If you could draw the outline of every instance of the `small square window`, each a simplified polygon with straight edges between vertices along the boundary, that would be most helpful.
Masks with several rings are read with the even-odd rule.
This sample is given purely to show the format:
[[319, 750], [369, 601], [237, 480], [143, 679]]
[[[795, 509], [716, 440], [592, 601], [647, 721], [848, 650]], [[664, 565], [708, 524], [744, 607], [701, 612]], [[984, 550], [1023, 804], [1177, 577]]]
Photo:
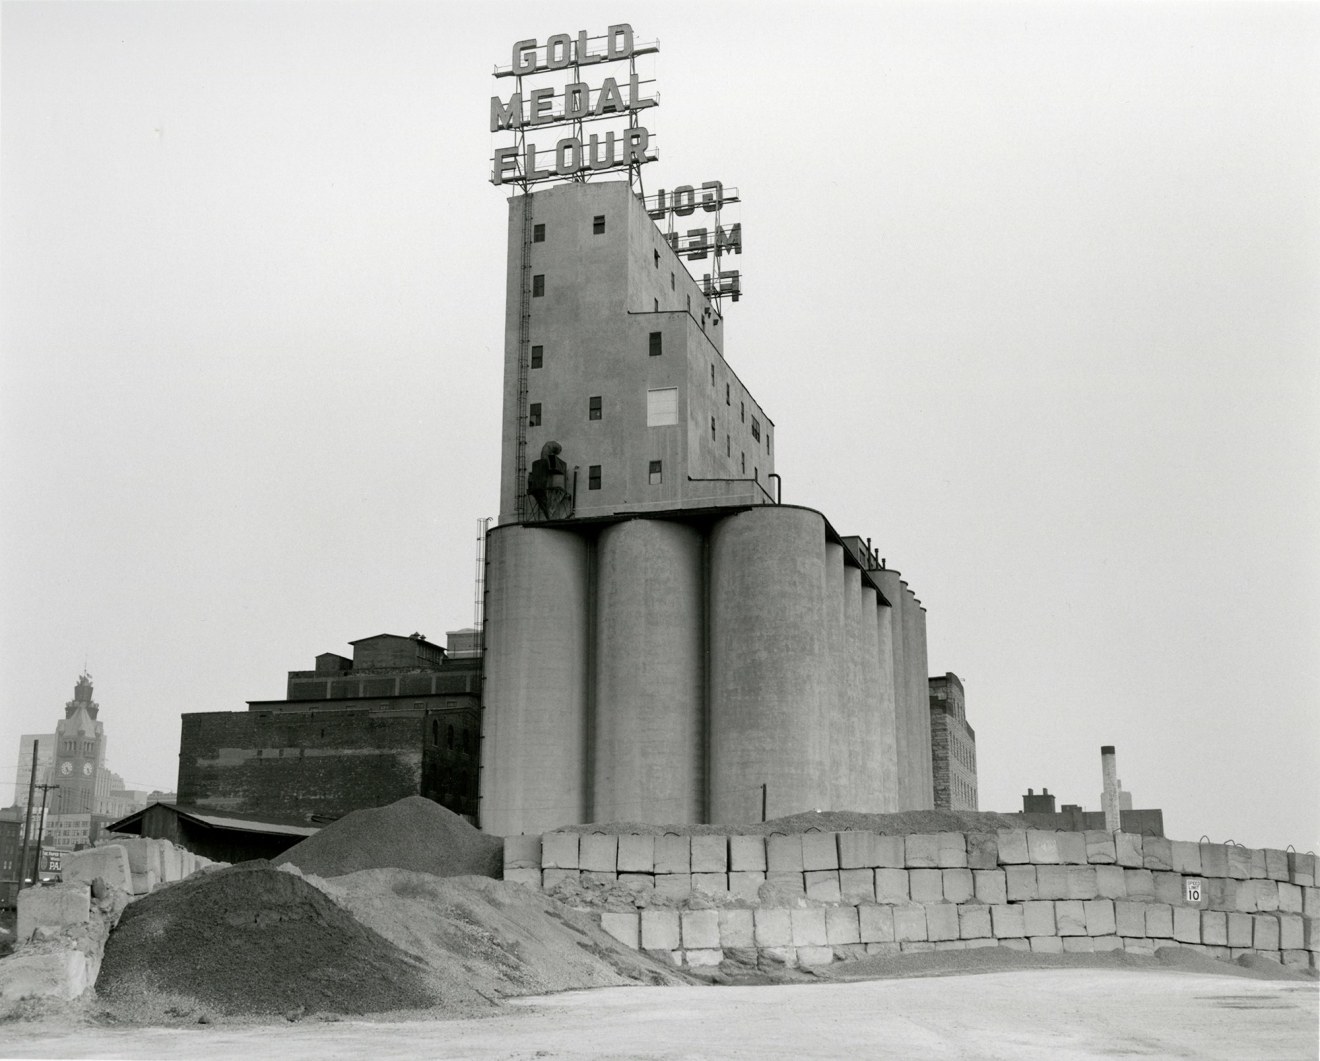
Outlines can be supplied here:
[[528, 421], [529, 426], [540, 426], [542, 422], [542, 407], [541, 403], [530, 403]]
[[653, 250], [654, 264], [656, 268], [659, 268], [660, 262], [660, 256], [658, 250]]
[[588, 490], [597, 490], [601, 489], [601, 465], [590, 465], [588, 469]]
[[533, 297], [543, 297], [545, 292], [545, 274], [534, 274], [532, 282], [532, 293]]
[[593, 218], [593, 234], [604, 234], [605, 230], [605, 215], [595, 215]]
[[662, 352], [662, 332], [649, 332], [649, 356], [661, 356]]
[[662, 482], [662, 461], [658, 460], [649, 461], [649, 485], [660, 485]]
[[589, 399], [589, 420], [602, 420], [602, 415], [601, 396], [591, 396]]
[[535, 224], [533, 228], [533, 243], [540, 243], [545, 242], [545, 224]]
[[532, 345], [530, 353], [530, 368], [535, 369], [541, 368], [543, 364], [543, 345]]

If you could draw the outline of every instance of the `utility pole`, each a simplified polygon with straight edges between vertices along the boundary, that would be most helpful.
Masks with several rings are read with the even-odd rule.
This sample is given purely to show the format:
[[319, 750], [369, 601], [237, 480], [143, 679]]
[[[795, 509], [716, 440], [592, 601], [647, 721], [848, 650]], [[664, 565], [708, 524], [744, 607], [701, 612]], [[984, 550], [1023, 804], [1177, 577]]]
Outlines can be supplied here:
[[32, 751], [32, 762], [28, 797], [25, 812], [23, 839], [20, 859], [17, 890], [21, 891], [24, 886], [29, 845], [31, 811], [35, 793], [35, 779], [38, 760], [39, 740], [34, 740]]
[[48, 791], [60, 789], [60, 785], [43, 784], [39, 786], [42, 790], [43, 794], [41, 815], [39, 819], [37, 841], [33, 877], [35, 885], [40, 879], [40, 863], [43, 839], [47, 798]]

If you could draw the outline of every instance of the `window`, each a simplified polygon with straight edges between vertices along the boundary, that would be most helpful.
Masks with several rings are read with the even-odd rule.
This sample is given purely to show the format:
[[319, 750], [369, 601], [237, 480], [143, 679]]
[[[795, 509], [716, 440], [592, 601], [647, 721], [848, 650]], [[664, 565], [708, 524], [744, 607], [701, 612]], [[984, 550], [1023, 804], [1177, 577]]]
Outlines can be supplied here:
[[677, 425], [677, 388], [664, 388], [647, 391], [647, 427]]
[[745, 476], [746, 466], [746, 457], [745, 452], [741, 452], [741, 473]]
[[533, 297], [543, 297], [545, 292], [545, 278], [544, 274], [537, 274], [533, 275], [532, 292]]
[[659, 313], [659, 307], [658, 298], [653, 299], [653, 311]]
[[751, 421], [751, 432], [753, 439], [759, 442], [761, 437], [759, 421], [754, 416]]
[[771, 439], [770, 434], [767, 430], [766, 437], [766, 449], [768, 455], [771, 451]]
[[535, 224], [533, 227], [533, 243], [540, 243], [545, 242], [545, 224]]
[[593, 234], [599, 235], [605, 233], [605, 215], [595, 215], [593, 218]]
[[590, 465], [588, 469], [588, 490], [597, 490], [601, 489], [601, 465]]
[[671, 271], [671, 290], [675, 290], [676, 288], [675, 273]]
[[653, 250], [654, 264], [656, 268], [659, 268], [660, 262], [660, 256], [658, 250]]
[[686, 296], [686, 307], [688, 312], [691, 313], [691, 296], [690, 294]]
[[661, 356], [662, 352], [662, 332], [649, 332], [649, 356]]
[[530, 368], [535, 369], [541, 368], [543, 364], [543, 345], [532, 345], [530, 353]]
[[589, 420], [602, 420], [601, 396], [591, 396], [589, 399]]
[[714, 386], [715, 384], [715, 366], [712, 364], [710, 367], [711, 385]]
[[759, 482], [759, 468], [754, 465], [754, 472], [753, 476], [754, 480]]
[[726, 406], [731, 406], [731, 385], [728, 383], [726, 383]]
[[731, 458], [731, 437], [726, 433], [726, 456]]
[[711, 427], [711, 434], [712, 440], [716, 440], [716, 422], [714, 417], [711, 417], [710, 425]]
[[448, 725], [446, 728], [446, 745], [448, 749], [453, 749], [454, 745], [454, 729], [452, 725]]
[[539, 402], [530, 404], [528, 422], [529, 426], [541, 426], [542, 420], [542, 406]]
[[662, 461], [658, 460], [653, 460], [649, 462], [649, 485], [660, 485], [662, 482]]
[[740, 422], [745, 422], [745, 402], [740, 402]]

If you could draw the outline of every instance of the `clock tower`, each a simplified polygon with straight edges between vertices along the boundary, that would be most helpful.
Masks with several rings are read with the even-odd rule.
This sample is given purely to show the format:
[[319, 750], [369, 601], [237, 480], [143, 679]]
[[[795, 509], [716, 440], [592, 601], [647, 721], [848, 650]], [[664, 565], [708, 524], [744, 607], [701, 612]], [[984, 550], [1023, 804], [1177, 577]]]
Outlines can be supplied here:
[[90, 675], [83, 673], [76, 684], [74, 698], [65, 704], [65, 717], [56, 723], [55, 752], [52, 782], [60, 786], [52, 802], [55, 814], [86, 814], [96, 812], [109, 784], [109, 774], [104, 770], [105, 744], [103, 725], [98, 719], [99, 705], [92, 699], [93, 687]]

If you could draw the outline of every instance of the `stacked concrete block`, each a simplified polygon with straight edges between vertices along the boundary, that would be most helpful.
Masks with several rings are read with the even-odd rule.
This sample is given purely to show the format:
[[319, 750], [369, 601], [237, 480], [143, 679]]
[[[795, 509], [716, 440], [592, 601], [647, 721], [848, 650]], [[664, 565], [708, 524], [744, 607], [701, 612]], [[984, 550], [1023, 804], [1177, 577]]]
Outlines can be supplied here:
[[943, 889], [943, 876], [941, 870], [934, 868], [915, 868], [907, 871], [909, 893], [913, 902], [930, 903], [939, 902], [944, 898]]
[[640, 915], [637, 911], [623, 912], [606, 911], [601, 913], [601, 928], [617, 940], [634, 949], [640, 949]]
[[943, 899], [947, 902], [954, 903], [963, 903], [970, 902], [974, 895], [974, 886], [973, 871], [965, 868], [946, 868], [941, 871]]
[[972, 871], [974, 896], [978, 902], [993, 905], [1002, 905], [1008, 902], [1005, 869], [978, 869]]
[[91, 882], [99, 877], [112, 888], [131, 894], [133, 889], [132, 873], [126, 849], [121, 843], [89, 848], [65, 856], [62, 866], [61, 875], [64, 882]]
[[1056, 834], [1056, 843], [1060, 863], [1067, 865], [1084, 865], [1088, 863], [1086, 838], [1083, 833], [1075, 832], [1061, 831]]
[[[1252, 952], [1297, 965], [1316, 964], [1320, 900], [1313, 857], [1278, 850], [1191, 843], [1096, 830], [1083, 833], [1023, 829], [984, 834], [934, 833], [892, 837], [863, 831], [776, 836], [617, 836], [568, 833], [506, 840], [506, 876], [540, 874], [543, 885], [581, 875], [613, 876], [627, 884], [652, 884], [665, 901], [684, 908], [653, 917], [628, 911], [601, 920], [611, 936], [693, 968], [717, 963], [734, 951], [738, 959], [808, 966], [862, 955], [1001, 945], [1046, 952], [1123, 949], [1142, 954], [1173, 944], [1225, 959]], [[161, 849], [155, 854], [166, 880], [184, 871], [180, 854]], [[689, 900], [702, 892], [723, 892], [715, 910]], [[1199, 880], [1198, 898], [1188, 899], [1188, 880]], [[149, 847], [134, 855], [140, 866], [150, 861]]]
[[542, 860], [541, 837], [536, 835], [528, 835], [504, 837], [504, 862], [503, 871], [504, 879], [536, 887], [541, 885]]
[[38, 929], [48, 930], [52, 935], [62, 934], [66, 929], [89, 923], [91, 916], [91, 892], [89, 883], [78, 881], [38, 887], [26, 888], [18, 893], [16, 935], [17, 942], [24, 943], [30, 940]]
[[911, 900], [909, 870], [885, 867], [875, 869], [875, 893], [877, 902], [891, 904], [906, 903]]
[[1144, 868], [1143, 839], [1140, 835], [1119, 832], [1115, 834], [1116, 860], [1119, 865], [1131, 868]]
[[907, 869], [930, 869], [939, 868], [940, 842], [938, 834], [914, 834], [906, 837], [905, 844], [905, 856]]
[[1116, 862], [1116, 850], [1113, 834], [1103, 830], [1088, 830], [1083, 834], [1086, 851], [1086, 861], [1091, 864], [1099, 864], [1112, 865]]
[[927, 930], [927, 939], [931, 941], [952, 940], [960, 938], [960, 927], [959, 906], [949, 903], [934, 903], [925, 905], [925, 911]]

